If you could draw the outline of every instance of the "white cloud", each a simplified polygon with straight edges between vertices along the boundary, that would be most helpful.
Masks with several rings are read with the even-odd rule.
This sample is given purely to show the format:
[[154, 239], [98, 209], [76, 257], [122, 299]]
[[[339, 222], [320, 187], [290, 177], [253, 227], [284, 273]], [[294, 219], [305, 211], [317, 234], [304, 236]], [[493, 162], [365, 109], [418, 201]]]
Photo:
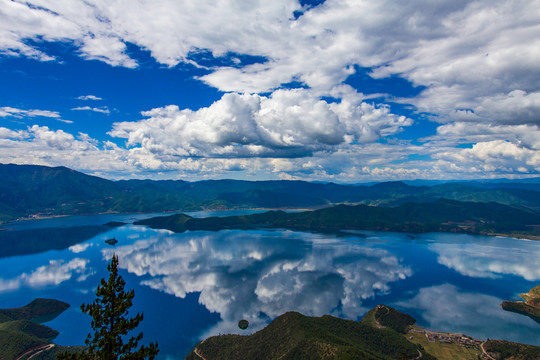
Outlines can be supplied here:
[[34, 125], [23, 131], [16, 131], [0, 128], [0, 162], [5, 163], [30, 164], [38, 164], [52, 166], [57, 166], [61, 165], [76, 169], [88, 171], [132, 171], [136, 168], [130, 166], [127, 158], [128, 152], [109, 142], [101, 144], [84, 133], [79, 133], [77, 137], [62, 130], [52, 130], [44, 126]]
[[12, 130], [2, 127], [0, 127], [0, 139], [12, 139], [21, 140], [27, 137], [28, 133], [25, 131], [20, 131], [22, 130], [16, 131]]
[[459, 173], [466, 172], [479, 175], [483, 177], [487, 174], [494, 173], [492, 174], [540, 173], [540, 151], [523, 146], [509, 141], [497, 140], [475, 143], [472, 148], [462, 149], [453, 149], [449, 151], [439, 153], [432, 156], [438, 159], [437, 166], [445, 168], [447, 172], [452, 172]]
[[[300, 4], [293, 0], [266, 2], [260, 1], [249, 6], [233, 1], [185, 1], [181, 3], [165, 0], [154, 1], [150, 4], [142, 0], [131, 2], [129, 6], [119, 1], [31, 1], [32, 5], [4, 0], [2, 19], [0, 49], [9, 54], [19, 54], [47, 59], [47, 55], [27, 43], [26, 38], [41, 41], [69, 41], [77, 47], [83, 57], [100, 60], [116, 66], [134, 67], [137, 63], [126, 54], [126, 43], [133, 43], [146, 50], [160, 63], [173, 66], [181, 62], [193, 62], [187, 58], [192, 51], [207, 50], [215, 56], [230, 54], [244, 54], [265, 57], [268, 62], [236, 67], [217, 67], [200, 79], [224, 91], [245, 92], [264, 92], [294, 80], [303, 82], [313, 88], [328, 90], [341, 83], [351, 73], [353, 64], [374, 68], [373, 77], [399, 75], [428, 88], [414, 103], [422, 109], [448, 118], [458, 109], [472, 109], [494, 115], [487, 105], [502, 96], [512, 97], [521, 92], [532, 99], [515, 99], [507, 101], [536, 101], [540, 66], [538, 30], [540, 26], [537, 0], [502, 1], [498, 2], [461, 0], [432, 2], [414, 1], [399, 3], [392, 1], [327, 1], [294, 20], [293, 12], [300, 9]], [[519, 110], [517, 114], [525, 120], [530, 117]], [[537, 115], [538, 107], [533, 104], [530, 110]]]
[[94, 95], [85, 95], [77, 97], [78, 100], [104, 100], [100, 97], [98, 97]]
[[[189, 54], [207, 52], [213, 56], [231, 58], [230, 66], [210, 66], [200, 80], [222, 91], [232, 92], [210, 106], [194, 111], [172, 106], [145, 111], [146, 120], [116, 123], [110, 135], [128, 140], [129, 149], [114, 149], [116, 168], [178, 171], [178, 176], [196, 173], [203, 177], [256, 169], [283, 178], [307, 177], [322, 180], [358, 179], [423, 176], [447, 177], [467, 176], [471, 167], [475, 176], [496, 177], [538, 173], [538, 119], [540, 115], [540, 29], [539, 0], [491, 1], [472, 0], [414, 1], [328, 0], [294, 20], [293, 12], [302, 8], [297, 0], [259, 1], [248, 6], [241, 2], [193, 0], [178, 2], [167, 0], [125, 2], [99, 0], [3, 1], [0, 7], [0, 51], [8, 56], [26, 56], [47, 62], [55, 58], [41, 50], [40, 43], [61, 41], [74, 47], [81, 57], [105, 62], [113, 66], [137, 67], [136, 59], [130, 57], [126, 44], [132, 44], [148, 52], [157, 62], [171, 67], [181, 63], [197, 65]], [[394, 151], [385, 149], [385, 153], [402, 166], [367, 151], [380, 149], [370, 143], [397, 133], [411, 121], [391, 113], [387, 107], [374, 107], [362, 101], [367, 99], [342, 85], [357, 66], [370, 68], [372, 77], [400, 76], [426, 89], [415, 97], [391, 100], [412, 104], [444, 125], [422, 146], [392, 144]], [[59, 119], [58, 112], [40, 113], [3, 107], [0, 111], [2, 117], [50, 116]], [[340, 160], [345, 152], [357, 154], [348, 170], [338, 161], [335, 166], [323, 157]], [[275, 90], [292, 81], [305, 83], [311, 90]], [[406, 161], [413, 149], [428, 157], [434, 154], [434, 160]], [[264, 61], [245, 66], [238, 55], [260, 56]], [[109, 113], [108, 108], [84, 106], [75, 109]], [[471, 149], [455, 149], [463, 141], [478, 143]], [[334, 96], [339, 102], [331, 103], [320, 100], [322, 96]], [[83, 95], [80, 100], [101, 99], [94, 95]], [[293, 157], [310, 157], [302, 163], [294, 161]], [[362, 144], [353, 149], [348, 142]], [[101, 151], [92, 153], [103, 160]], [[253, 93], [272, 93], [264, 97]], [[244, 158], [255, 158], [247, 164]]]
[[43, 110], [32, 109], [32, 110], [19, 109], [10, 107], [0, 107], [0, 117], [13, 117], [17, 118], [32, 117], [41, 117], [60, 118], [59, 113], [55, 111]]
[[91, 111], [106, 114], [110, 114], [110, 110], [106, 107], [99, 107], [101, 108], [96, 107], [84, 106], [82, 107], [77, 107], [70, 109], [72, 110], [81, 111], [79, 110], [86, 111]]
[[138, 146], [154, 154], [177, 156], [242, 157], [301, 157], [308, 156], [317, 151], [336, 151], [335, 147], [342, 144], [372, 142], [382, 137], [400, 132], [403, 126], [409, 126], [413, 121], [405, 117], [392, 114], [388, 107], [381, 106], [377, 107], [363, 102], [360, 96], [344, 98], [340, 103], [329, 103], [314, 95], [311, 91], [303, 89], [277, 90], [269, 97], [254, 95], [230, 93], [225, 95], [209, 107], [194, 111], [187, 109], [182, 110], [173, 105], [162, 108], [157, 108], [143, 113], [148, 119], [135, 122], [113, 123], [113, 129], [109, 134], [114, 137], [126, 138], [128, 146]]

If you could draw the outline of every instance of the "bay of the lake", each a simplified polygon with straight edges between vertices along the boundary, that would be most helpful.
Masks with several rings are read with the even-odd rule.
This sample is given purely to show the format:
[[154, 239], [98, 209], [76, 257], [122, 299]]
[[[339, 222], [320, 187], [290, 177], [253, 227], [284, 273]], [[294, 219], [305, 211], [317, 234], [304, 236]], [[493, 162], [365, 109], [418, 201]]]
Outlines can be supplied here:
[[[212, 335], [228, 333], [248, 334], [262, 328], [278, 315], [291, 310], [314, 316], [326, 314], [357, 320], [376, 304], [385, 304], [414, 316], [421, 327], [463, 333], [481, 339], [500, 339], [540, 345], [540, 324], [527, 317], [502, 310], [500, 304], [504, 300], [520, 300], [519, 295], [540, 283], [540, 242], [506, 238], [437, 233], [409, 234], [360, 231], [325, 234], [276, 229], [246, 230], [196, 231], [178, 234], [131, 224], [135, 220], [151, 217], [158, 214], [106, 214], [14, 222], [3, 226], [9, 230], [0, 231], [0, 308], [20, 307], [36, 298], [53, 298], [72, 304], [68, 310], [47, 325], [61, 332], [54, 342], [61, 345], [82, 345], [90, 330], [90, 317], [80, 311], [80, 304], [92, 302], [100, 279], [107, 276], [106, 264], [115, 252], [119, 257], [121, 276], [126, 280], [126, 289], [135, 289], [135, 298], [131, 313], [144, 312], [144, 319], [137, 330], [143, 332], [145, 342], [159, 342], [159, 359], [183, 359], [198, 341]], [[192, 217], [236, 215], [253, 211], [191, 212]], [[110, 221], [121, 221], [129, 224], [113, 228], [102, 225]], [[240, 319], [247, 319], [250, 325], [247, 330], [238, 329]], [[108, 245], [105, 240], [115, 237], [119, 242], [114, 246]]]

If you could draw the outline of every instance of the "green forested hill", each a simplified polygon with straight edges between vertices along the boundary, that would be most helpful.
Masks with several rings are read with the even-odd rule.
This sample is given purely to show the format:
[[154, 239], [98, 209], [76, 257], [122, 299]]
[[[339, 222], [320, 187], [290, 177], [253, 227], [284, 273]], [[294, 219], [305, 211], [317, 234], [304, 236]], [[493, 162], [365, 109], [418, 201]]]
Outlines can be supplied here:
[[340, 205], [319, 210], [296, 213], [288, 213], [281, 211], [272, 211], [258, 214], [226, 217], [193, 218], [183, 214], [151, 218], [135, 223], [156, 228], [163, 228], [178, 232], [190, 230], [216, 230], [229, 228], [262, 227], [283, 228], [318, 231], [348, 229], [355, 229], [404, 232], [430, 232], [437, 231], [479, 234], [495, 234], [539, 236], [540, 214], [531, 211], [494, 203], [463, 202], [441, 199], [434, 202], [421, 204], [413, 203], [392, 207], [358, 205], [356, 206]]
[[[355, 321], [340, 319], [327, 315], [320, 317], [308, 317], [295, 312], [289, 312], [278, 317], [264, 329], [249, 336], [233, 335], [224, 335], [212, 337], [198, 344], [196, 348], [198, 353], [207, 359], [232, 359], [236, 360], [251, 359], [269, 360], [274, 359], [314, 359], [415, 359], [419, 354], [417, 347], [408, 341], [401, 335], [390, 329], [379, 329]], [[200, 360], [194, 349], [185, 359], [191, 360]], [[428, 359], [432, 358], [426, 353], [423, 358]]]

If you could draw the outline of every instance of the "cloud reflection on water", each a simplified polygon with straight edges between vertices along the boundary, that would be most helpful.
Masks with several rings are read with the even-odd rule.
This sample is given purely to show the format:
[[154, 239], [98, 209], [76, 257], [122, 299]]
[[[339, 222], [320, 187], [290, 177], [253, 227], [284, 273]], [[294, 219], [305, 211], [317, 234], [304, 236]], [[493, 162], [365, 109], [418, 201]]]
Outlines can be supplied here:
[[271, 319], [287, 311], [292, 310], [315, 316], [330, 313], [355, 319], [364, 314], [367, 309], [362, 306], [362, 300], [390, 291], [389, 283], [412, 276], [412, 269], [401, 264], [398, 258], [386, 250], [362, 246], [320, 234], [310, 234], [287, 231], [221, 231], [217, 232], [194, 232], [183, 234], [161, 234], [146, 240], [140, 240], [131, 245], [103, 250], [108, 259], [114, 251], [120, 256], [120, 267], [143, 278], [141, 283], [150, 287], [182, 298], [189, 292], [200, 292], [199, 302], [210, 311], [219, 313], [223, 321], [205, 335], [229, 332], [239, 332], [236, 323], [243, 318], [249, 320], [251, 332], [260, 329]]
[[487, 241], [474, 243], [455, 243], [441, 242], [430, 244], [428, 248], [438, 254], [437, 260], [440, 264], [452, 269], [466, 276], [478, 278], [499, 278], [503, 275], [512, 275], [519, 276], [529, 281], [536, 281], [540, 280], [540, 268], [537, 261], [540, 257], [540, 246], [533, 247], [529, 241], [517, 241], [505, 238], [491, 238]]
[[50, 260], [48, 264], [39, 267], [29, 273], [23, 273], [15, 278], [11, 279], [0, 279], [0, 293], [4, 292], [17, 290], [24, 286], [35, 288], [41, 288], [47, 286], [54, 286], [71, 279], [74, 276], [78, 276], [76, 280], [80, 282], [85, 280], [92, 274], [92, 270], [88, 267], [89, 259], [75, 258], [68, 262], [61, 260]]

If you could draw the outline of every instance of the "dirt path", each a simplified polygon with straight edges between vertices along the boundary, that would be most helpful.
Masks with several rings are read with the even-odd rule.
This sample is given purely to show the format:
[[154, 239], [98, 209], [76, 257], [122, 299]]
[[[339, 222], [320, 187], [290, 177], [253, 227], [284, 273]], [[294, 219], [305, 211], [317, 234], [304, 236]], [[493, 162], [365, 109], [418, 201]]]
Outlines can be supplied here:
[[194, 351], [195, 355], [196, 355], [203, 360], [208, 360], [200, 354], [197, 347], [195, 347]]
[[27, 350], [25, 351], [14, 359], [15, 360], [19, 360], [25, 356], [32, 354], [28, 359], [29, 360], [33, 357], [42, 352], [45, 351], [52, 349], [55, 345], [53, 344], [45, 344]]
[[484, 354], [490, 359], [493, 360], [497, 360], [495, 359], [488, 354], [485, 350], [483, 346], [484, 344], [483, 342], [480, 346], [483, 353]]
[[29, 357], [28, 360], [32, 359], [32, 358], [41, 353], [45, 351], [47, 351], [51, 349], [56, 345], [54, 344], [49, 344], [42, 349], [36, 352]]

